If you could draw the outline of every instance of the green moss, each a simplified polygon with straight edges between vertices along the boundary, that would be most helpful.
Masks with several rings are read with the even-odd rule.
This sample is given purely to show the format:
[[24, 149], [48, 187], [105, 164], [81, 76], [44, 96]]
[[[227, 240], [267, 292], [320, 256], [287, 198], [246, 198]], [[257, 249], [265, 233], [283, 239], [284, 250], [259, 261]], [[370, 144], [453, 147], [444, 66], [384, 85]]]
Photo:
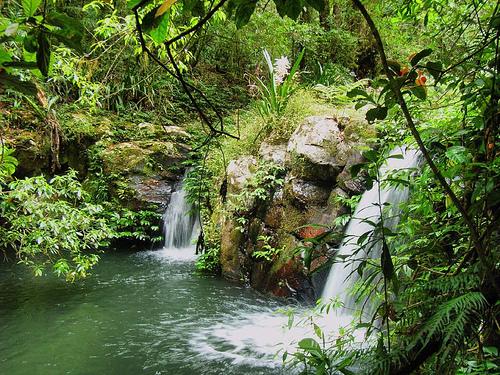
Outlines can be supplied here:
[[100, 156], [103, 162], [105, 171], [109, 173], [116, 173], [129, 174], [133, 173], [146, 175], [147, 176], [152, 174], [166, 171], [166, 168], [174, 162], [182, 157], [181, 153], [177, 149], [173, 143], [156, 141], [138, 141], [134, 142], [124, 142], [111, 145], [100, 152]]

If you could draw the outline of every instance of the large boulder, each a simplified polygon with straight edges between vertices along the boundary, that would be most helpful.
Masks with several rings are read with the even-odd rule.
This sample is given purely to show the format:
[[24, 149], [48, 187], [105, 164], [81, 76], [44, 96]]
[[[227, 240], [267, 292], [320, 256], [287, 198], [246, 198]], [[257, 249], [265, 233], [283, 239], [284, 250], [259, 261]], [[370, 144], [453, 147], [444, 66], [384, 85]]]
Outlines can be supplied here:
[[294, 176], [287, 176], [285, 182], [285, 188], [287, 193], [298, 203], [304, 206], [311, 205], [322, 205], [327, 203], [331, 190], [331, 188], [320, 183], [315, 183], [311, 181], [304, 180]]
[[236, 194], [242, 191], [246, 183], [252, 176], [257, 166], [257, 161], [255, 157], [251, 156], [243, 156], [239, 158], [230, 161], [227, 167], [228, 194]]
[[182, 175], [183, 168], [180, 164], [189, 148], [183, 144], [166, 141], [131, 141], [108, 145], [100, 154], [103, 164], [104, 173], [119, 176], [127, 187], [127, 194], [120, 193], [119, 198], [125, 201], [128, 206], [139, 209], [153, 204], [160, 212], [168, 204], [173, 187]]
[[159, 177], [149, 177], [137, 175], [134, 175], [129, 177], [129, 182], [128, 186], [134, 191], [138, 206], [142, 206], [142, 203], [151, 203], [157, 207], [158, 207], [159, 211], [164, 211], [168, 205], [173, 189], [175, 182], [171, 180], [166, 180]]
[[238, 281], [242, 280], [241, 261], [241, 257], [240, 250], [243, 239], [243, 234], [239, 229], [235, 221], [228, 217], [226, 217], [223, 222], [221, 230], [221, 239], [220, 262], [223, 276], [229, 280]]
[[294, 175], [306, 180], [317, 180], [333, 183], [347, 162], [352, 146], [345, 142], [343, 132], [340, 130], [338, 121], [334, 117], [317, 116], [307, 117], [292, 135], [288, 143], [287, 150], [287, 161]]
[[105, 172], [114, 173], [118, 173], [126, 175], [133, 174], [153, 175], [157, 172], [168, 172], [169, 167], [180, 162], [184, 157], [184, 153], [187, 149], [171, 142], [161, 141], [130, 141], [110, 145], [103, 151], [101, 155]]
[[274, 144], [263, 142], [259, 149], [259, 155], [262, 160], [273, 163], [281, 167], [285, 166], [287, 148], [287, 144]]

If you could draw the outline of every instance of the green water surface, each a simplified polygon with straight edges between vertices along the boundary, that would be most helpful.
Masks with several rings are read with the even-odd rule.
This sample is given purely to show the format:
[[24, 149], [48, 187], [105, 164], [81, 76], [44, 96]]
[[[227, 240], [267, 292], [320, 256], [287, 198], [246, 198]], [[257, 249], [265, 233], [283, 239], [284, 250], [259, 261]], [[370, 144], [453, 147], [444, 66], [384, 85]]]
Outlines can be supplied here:
[[276, 349], [267, 335], [273, 334], [265, 327], [273, 317], [273, 311], [282, 306], [280, 302], [251, 290], [217, 278], [195, 274], [193, 261], [171, 259], [166, 250], [156, 252], [128, 253], [112, 253], [104, 255], [92, 275], [86, 280], [72, 284], [50, 277], [35, 278], [23, 266], [12, 264], [0, 264], [0, 375], [93, 374], [274, 374], [287, 373], [273, 356]]

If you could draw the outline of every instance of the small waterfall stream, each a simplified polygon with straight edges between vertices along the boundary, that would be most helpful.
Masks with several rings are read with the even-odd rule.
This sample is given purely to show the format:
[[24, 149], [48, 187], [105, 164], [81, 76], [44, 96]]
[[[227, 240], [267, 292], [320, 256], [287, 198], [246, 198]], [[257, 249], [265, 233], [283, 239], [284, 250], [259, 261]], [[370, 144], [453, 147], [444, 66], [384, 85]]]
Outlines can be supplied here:
[[[394, 229], [399, 220], [398, 212], [400, 203], [408, 199], [408, 188], [396, 188], [380, 186], [379, 182], [375, 182], [372, 188], [363, 194], [346, 229], [342, 245], [338, 249], [337, 256], [348, 257], [359, 249], [358, 240], [364, 233], [369, 232], [374, 229], [370, 222], [379, 223], [381, 219], [380, 207], [390, 212], [384, 212], [384, 226]], [[352, 319], [352, 313], [360, 308], [364, 301], [356, 303], [355, 298], [348, 294], [352, 289], [359, 277], [356, 270], [362, 261], [367, 258], [373, 258], [379, 256], [381, 251], [382, 242], [372, 238], [374, 241], [368, 252], [364, 248], [358, 252], [355, 259], [348, 262], [335, 263], [331, 268], [322, 293], [322, 302], [328, 302], [331, 298], [338, 297], [344, 306], [337, 314], [338, 319], [347, 321]], [[410, 170], [418, 167], [421, 153], [417, 150], [406, 148], [396, 148], [379, 170], [379, 175], [384, 179], [391, 173], [403, 170]], [[396, 155], [403, 155], [399, 159]]]
[[184, 249], [192, 247], [192, 241], [198, 231], [198, 222], [195, 214], [191, 213], [191, 207], [186, 198], [186, 191], [184, 188], [183, 182], [181, 182], [172, 194], [169, 204], [163, 216], [164, 225], [163, 226], [165, 236], [164, 249]]

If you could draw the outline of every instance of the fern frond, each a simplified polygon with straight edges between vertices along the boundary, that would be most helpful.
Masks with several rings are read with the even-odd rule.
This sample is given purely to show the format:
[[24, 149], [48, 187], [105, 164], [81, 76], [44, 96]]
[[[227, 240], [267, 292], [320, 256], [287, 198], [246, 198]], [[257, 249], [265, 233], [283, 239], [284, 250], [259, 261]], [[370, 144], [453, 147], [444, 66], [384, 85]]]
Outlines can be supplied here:
[[415, 347], [419, 342], [424, 348], [434, 336], [443, 336], [443, 347], [450, 343], [459, 344], [466, 335], [466, 332], [472, 323], [477, 323], [479, 317], [488, 304], [483, 294], [479, 292], [469, 292], [467, 293], [442, 303], [438, 308], [435, 314], [429, 318], [416, 337], [411, 346]]

